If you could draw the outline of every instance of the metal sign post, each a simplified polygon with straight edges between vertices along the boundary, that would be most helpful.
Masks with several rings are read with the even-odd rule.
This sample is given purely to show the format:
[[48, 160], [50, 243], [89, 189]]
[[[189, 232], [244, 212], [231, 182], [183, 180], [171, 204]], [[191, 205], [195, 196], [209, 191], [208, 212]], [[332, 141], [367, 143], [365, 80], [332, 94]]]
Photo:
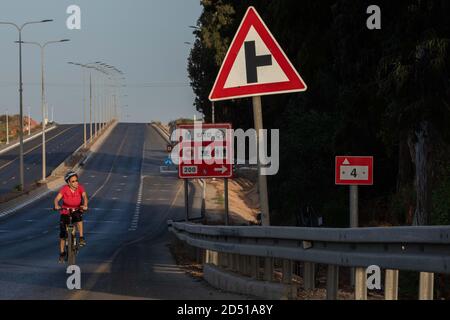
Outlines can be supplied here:
[[[358, 206], [358, 185], [349, 185], [350, 193], [349, 201], [350, 205], [350, 228], [357, 228], [358, 226], [359, 207]], [[350, 271], [350, 284], [353, 288], [355, 286], [355, 282], [356, 276], [355, 268], [351, 268]]]
[[353, 228], [357, 228], [358, 226], [358, 218], [359, 214], [358, 201], [358, 185], [350, 185], [350, 227]]
[[184, 184], [185, 202], [185, 210], [186, 214], [185, 221], [188, 222], [189, 220], [189, 189], [188, 182], [189, 184], [189, 179], [184, 179]]
[[224, 181], [224, 194], [225, 200], [224, 198], [225, 206], [225, 225], [229, 226], [229, 208], [228, 185], [228, 178], [225, 178]]
[[258, 176], [258, 186], [260, 203], [261, 215], [261, 222], [263, 226], [270, 226], [269, 202], [268, 201], [267, 179], [266, 176], [261, 174], [260, 148], [261, 148], [263, 143], [262, 139], [263, 135], [262, 134], [263, 124], [261, 96], [253, 97], [253, 108], [255, 128], [257, 136], [257, 154]]

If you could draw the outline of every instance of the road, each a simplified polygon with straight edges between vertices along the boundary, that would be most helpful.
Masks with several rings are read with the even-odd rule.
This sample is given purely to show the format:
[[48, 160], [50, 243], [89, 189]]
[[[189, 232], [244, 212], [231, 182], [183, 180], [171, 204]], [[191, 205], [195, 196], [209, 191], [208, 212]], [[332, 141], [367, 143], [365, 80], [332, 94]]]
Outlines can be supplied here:
[[[50, 131], [46, 135], [46, 150], [47, 158], [46, 169], [47, 177], [60, 164], [78, 148], [82, 145], [84, 140], [83, 125], [59, 125], [58, 127]], [[13, 191], [20, 184], [19, 171], [19, 146], [0, 155], [0, 195]], [[38, 137], [30, 141], [24, 143], [24, 176], [25, 186], [42, 179], [42, 137]]]
[[[87, 245], [76, 258], [82, 273], [82, 291], [69, 291], [66, 287], [67, 274], [64, 266], [57, 263], [58, 216], [50, 210], [53, 195], [44, 198], [0, 221], [0, 299], [231, 299], [244, 299], [238, 295], [222, 293], [204, 283], [188, 276], [176, 265], [167, 247], [169, 240], [167, 219], [179, 220], [184, 217], [183, 186], [176, 176], [168, 176], [159, 172], [159, 168], [166, 156], [164, 141], [152, 127], [145, 124], [118, 124], [102, 146], [90, 159], [79, 176], [90, 197], [90, 210], [85, 216], [85, 224]], [[199, 203], [193, 202], [192, 212], [198, 212]]]

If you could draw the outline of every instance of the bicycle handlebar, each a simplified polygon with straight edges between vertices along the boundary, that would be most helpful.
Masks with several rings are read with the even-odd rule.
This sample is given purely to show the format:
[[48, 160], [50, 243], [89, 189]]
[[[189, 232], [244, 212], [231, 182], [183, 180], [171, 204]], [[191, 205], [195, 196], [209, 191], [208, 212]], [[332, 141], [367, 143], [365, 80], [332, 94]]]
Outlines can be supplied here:
[[88, 210], [84, 210], [82, 207], [74, 208], [61, 207], [61, 209], [55, 209], [57, 208], [52, 209], [55, 211], [59, 211], [60, 212], [64, 210], [66, 210], [71, 214], [77, 211], [80, 211], [82, 213], [86, 212]]

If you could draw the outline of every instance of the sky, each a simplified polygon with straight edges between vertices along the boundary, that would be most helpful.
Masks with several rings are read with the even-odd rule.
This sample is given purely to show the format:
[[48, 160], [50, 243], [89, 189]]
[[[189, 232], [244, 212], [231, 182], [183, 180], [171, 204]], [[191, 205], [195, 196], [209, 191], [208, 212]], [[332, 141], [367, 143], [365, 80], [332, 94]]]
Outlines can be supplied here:
[[[119, 102], [123, 107], [121, 122], [147, 122], [159, 120], [165, 122], [181, 117], [202, 117], [193, 106], [194, 96], [189, 84], [187, 69], [187, 60], [191, 46], [184, 42], [194, 42], [191, 25], [195, 25], [201, 13], [200, 0], [38, 0], [1, 0], [0, 9], [0, 21], [21, 24], [26, 22], [54, 18], [53, 22], [25, 26], [22, 33], [22, 41], [43, 42], [70, 38], [70, 42], [58, 43], [47, 46], [45, 50], [45, 68], [46, 98], [49, 108], [49, 119], [54, 113], [54, 120], [60, 123], [83, 123], [83, 72], [81, 68], [68, 64], [67, 62], [87, 63], [101, 61], [116, 67], [125, 73], [125, 86], [121, 89]], [[18, 38], [18, 31], [12, 26], [0, 25], [0, 114], [4, 114], [8, 109], [9, 114], [17, 114], [19, 110], [19, 100], [18, 85], [19, 78], [18, 45], [14, 43]], [[36, 46], [23, 44], [24, 116], [30, 108], [32, 118], [41, 121], [41, 76], [40, 49]], [[81, 30], [69, 30], [65, 24], [70, 15], [66, 11], [70, 5], [78, 5], [81, 10]]]

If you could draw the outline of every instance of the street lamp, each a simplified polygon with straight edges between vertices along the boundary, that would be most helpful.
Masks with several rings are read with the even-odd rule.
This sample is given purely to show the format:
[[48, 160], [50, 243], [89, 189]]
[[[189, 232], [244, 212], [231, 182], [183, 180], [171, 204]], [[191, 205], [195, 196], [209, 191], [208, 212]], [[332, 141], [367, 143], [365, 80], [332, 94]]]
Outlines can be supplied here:
[[[92, 77], [92, 73], [90, 70], [89, 75], [89, 107], [90, 137], [90, 141], [92, 141], [93, 137], [97, 135], [96, 111], [95, 104], [98, 100], [96, 98], [93, 105], [92, 99], [93, 101], [93, 88]], [[104, 74], [108, 74], [103, 70], [101, 70], [99, 66], [96, 65], [102, 62], [96, 62], [84, 64], [71, 62], [67, 63], [73, 65], [82, 67], [84, 70], [87, 69], [95, 70]], [[84, 132], [85, 146], [87, 145], [86, 136], [86, 113], [84, 110]], [[92, 107], [94, 107], [94, 126], [92, 120], [93, 112]], [[83, 74], [83, 88], [84, 86], [84, 72]], [[96, 90], [94, 98], [98, 95]]]
[[19, 126], [20, 130], [19, 135], [20, 144], [19, 151], [19, 169], [20, 181], [19, 190], [23, 192], [24, 186], [24, 165], [23, 130], [23, 92], [22, 69], [22, 31], [25, 26], [33, 24], [44, 23], [54, 21], [50, 19], [45, 20], [28, 22], [20, 26], [14, 23], [10, 22], [0, 22], [0, 25], [10, 25], [15, 27], [19, 33], [19, 85], [20, 107], [20, 113]]
[[45, 132], [46, 128], [46, 122], [45, 97], [45, 93], [44, 70], [44, 59], [45, 49], [47, 45], [52, 44], [66, 42], [71, 41], [68, 39], [63, 39], [61, 40], [44, 42], [46, 43], [42, 44], [37, 42], [17, 41], [15, 43], [35, 45], [39, 47], [41, 51], [41, 98], [42, 120], [42, 182], [46, 182], [46, 136]]
[[[86, 149], [87, 145], [87, 136], [86, 117], [86, 98], [85, 85], [86, 71], [85, 69], [86, 67], [87, 66], [82, 64], [73, 62], [69, 62], [67, 63], [72, 65], [79, 66], [84, 69], [83, 70], [82, 80], [83, 84], [83, 122], [84, 142], [84, 146]], [[91, 82], [90, 84], [90, 92], [91, 90]], [[91, 134], [92, 136], [92, 131]]]

